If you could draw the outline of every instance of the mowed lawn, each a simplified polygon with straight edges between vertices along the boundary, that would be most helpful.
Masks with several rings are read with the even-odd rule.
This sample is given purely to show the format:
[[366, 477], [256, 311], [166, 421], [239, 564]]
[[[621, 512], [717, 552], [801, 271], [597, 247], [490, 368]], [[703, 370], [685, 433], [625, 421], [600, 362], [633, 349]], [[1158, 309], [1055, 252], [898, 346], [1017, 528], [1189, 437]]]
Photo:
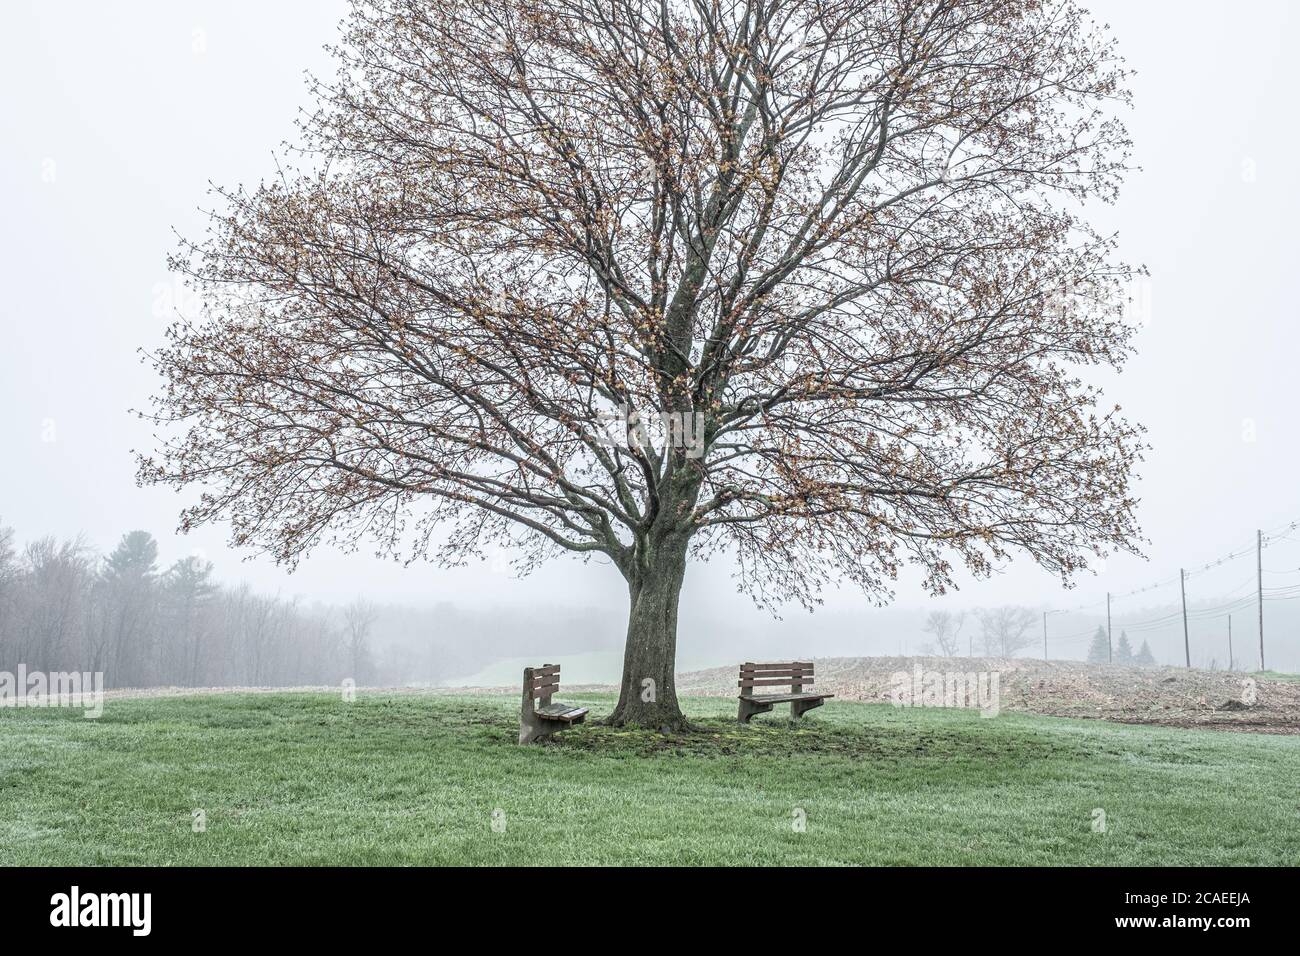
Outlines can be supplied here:
[[[796, 725], [769, 714], [745, 728], [735, 724], [732, 700], [688, 698], [684, 706], [706, 732], [677, 739], [591, 726], [576, 728], [546, 746], [517, 747], [517, 699], [512, 696], [361, 695], [350, 704], [337, 695], [287, 693], [109, 701], [100, 720], [85, 720], [77, 710], [0, 710], [0, 863], [7, 864], [1158, 864], [1295, 864], [1300, 861], [1300, 738], [1151, 728], [1011, 714], [984, 720], [976, 712], [831, 702]], [[613, 702], [605, 696], [565, 695], [606, 714]], [[206, 813], [205, 833], [191, 826], [196, 808]], [[1094, 832], [1095, 811], [1105, 811], [1105, 832]]]

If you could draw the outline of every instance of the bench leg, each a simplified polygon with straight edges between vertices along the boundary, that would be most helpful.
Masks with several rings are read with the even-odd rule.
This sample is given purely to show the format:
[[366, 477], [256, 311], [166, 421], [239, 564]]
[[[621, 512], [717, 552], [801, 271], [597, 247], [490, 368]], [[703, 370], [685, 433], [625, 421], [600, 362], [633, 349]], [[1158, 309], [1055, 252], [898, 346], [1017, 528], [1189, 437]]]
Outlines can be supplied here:
[[576, 720], [570, 721], [548, 720], [536, 717], [529, 718], [525, 717], [521, 719], [519, 744], [525, 744], [547, 739], [557, 732], [585, 722], [586, 714]]
[[819, 699], [814, 700], [798, 701], [791, 701], [791, 719], [798, 719], [803, 713], [814, 708], [822, 706], [825, 700]]
[[740, 698], [739, 702], [738, 721], [742, 724], [747, 724], [754, 715], [768, 712], [772, 710], [773, 705]]
[[535, 718], [531, 719], [526, 715], [521, 720], [519, 742], [522, 745], [538, 741], [549, 737], [554, 728], [549, 726], [544, 722]]

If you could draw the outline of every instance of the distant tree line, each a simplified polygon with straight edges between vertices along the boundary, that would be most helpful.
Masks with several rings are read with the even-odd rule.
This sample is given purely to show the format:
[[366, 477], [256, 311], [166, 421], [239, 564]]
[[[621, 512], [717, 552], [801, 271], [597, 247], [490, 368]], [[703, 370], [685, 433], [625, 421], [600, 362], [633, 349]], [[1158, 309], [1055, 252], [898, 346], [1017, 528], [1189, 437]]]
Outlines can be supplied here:
[[[985, 656], [1009, 657], [1037, 642], [1032, 629], [1038, 617], [1030, 608], [1015, 606], [1003, 606], [989, 609], [977, 609], [970, 616], [966, 611], [933, 610], [928, 615], [922, 630], [933, 638], [921, 646], [923, 653], [957, 657], [963, 650], [973, 657], [977, 648]], [[972, 627], [969, 616], [975, 619]]]
[[157, 541], [145, 530], [127, 533], [109, 555], [100, 559], [82, 538], [60, 542], [49, 536], [18, 547], [12, 530], [0, 525], [0, 669], [12, 672], [22, 663], [31, 671], [102, 671], [108, 687], [336, 684], [349, 677], [362, 686], [379, 678], [368, 643], [376, 611], [361, 601], [341, 612], [328, 608], [304, 608], [296, 601], [254, 593], [247, 585], [223, 586], [214, 581], [212, 563], [191, 556], [160, 569]]
[[[986, 656], [1008, 657], [1038, 643], [1038, 635], [1033, 631], [1040, 614], [1029, 607], [1005, 606], [974, 611], [975, 627], [967, 629], [967, 613], [944, 610], [933, 610], [928, 615], [922, 630], [933, 639], [921, 646], [923, 653], [957, 657], [961, 652], [965, 630], [966, 653], [974, 656], [977, 638], [980, 652]], [[1140, 649], [1135, 654], [1126, 633], [1122, 632], [1112, 654], [1105, 628], [1099, 627], [1090, 644], [1087, 660], [1092, 663], [1110, 663], [1154, 667], [1155, 661], [1147, 641], [1143, 641]]]

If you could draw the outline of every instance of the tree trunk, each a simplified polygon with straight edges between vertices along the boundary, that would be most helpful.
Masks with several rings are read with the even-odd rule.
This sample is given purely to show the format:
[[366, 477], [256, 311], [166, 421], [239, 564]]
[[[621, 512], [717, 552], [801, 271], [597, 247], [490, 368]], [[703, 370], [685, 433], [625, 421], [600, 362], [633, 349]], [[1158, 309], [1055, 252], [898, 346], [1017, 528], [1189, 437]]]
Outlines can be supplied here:
[[686, 729], [688, 724], [680, 710], [675, 689], [674, 673], [679, 599], [686, 568], [687, 537], [672, 535], [647, 544], [629, 574], [630, 609], [619, 701], [606, 723], [617, 726], [638, 726], [669, 732]]

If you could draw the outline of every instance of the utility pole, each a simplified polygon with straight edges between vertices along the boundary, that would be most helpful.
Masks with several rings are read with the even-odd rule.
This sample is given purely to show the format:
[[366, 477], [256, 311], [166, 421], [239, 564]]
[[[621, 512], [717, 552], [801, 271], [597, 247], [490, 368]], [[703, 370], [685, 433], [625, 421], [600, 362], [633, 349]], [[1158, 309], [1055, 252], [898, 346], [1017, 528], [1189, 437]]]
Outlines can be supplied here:
[[1257, 589], [1259, 632], [1260, 670], [1265, 670], [1264, 655], [1264, 627], [1262, 573], [1262, 530], [1257, 530]]
[[1232, 619], [1231, 615], [1228, 615], [1228, 641], [1229, 647], [1228, 670], [1230, 671], [1234, 670], [1233, 661], [1232, 623]]
[[1111, 594], [1107, 592], [1106, 600], [1107, 602], [1107, 629], [1108, 651], [1108, 663], [1113, 663], [1113, 643], [1111, 637]]
[[1185, 570], [1180, 568], [1180, 588], [1182, 604], [1182, 612], [1185, 643], [1185, 653], [1186, 667], [1190, 669], [1190, 646], [1189, 642], [1185, 592], [1185, 578], [1186, 574]]
[[1043, 611], [1043, 638], [1044, 658], [1045, 662], [1048, 658], [1047, 639], [1047, 611]]

